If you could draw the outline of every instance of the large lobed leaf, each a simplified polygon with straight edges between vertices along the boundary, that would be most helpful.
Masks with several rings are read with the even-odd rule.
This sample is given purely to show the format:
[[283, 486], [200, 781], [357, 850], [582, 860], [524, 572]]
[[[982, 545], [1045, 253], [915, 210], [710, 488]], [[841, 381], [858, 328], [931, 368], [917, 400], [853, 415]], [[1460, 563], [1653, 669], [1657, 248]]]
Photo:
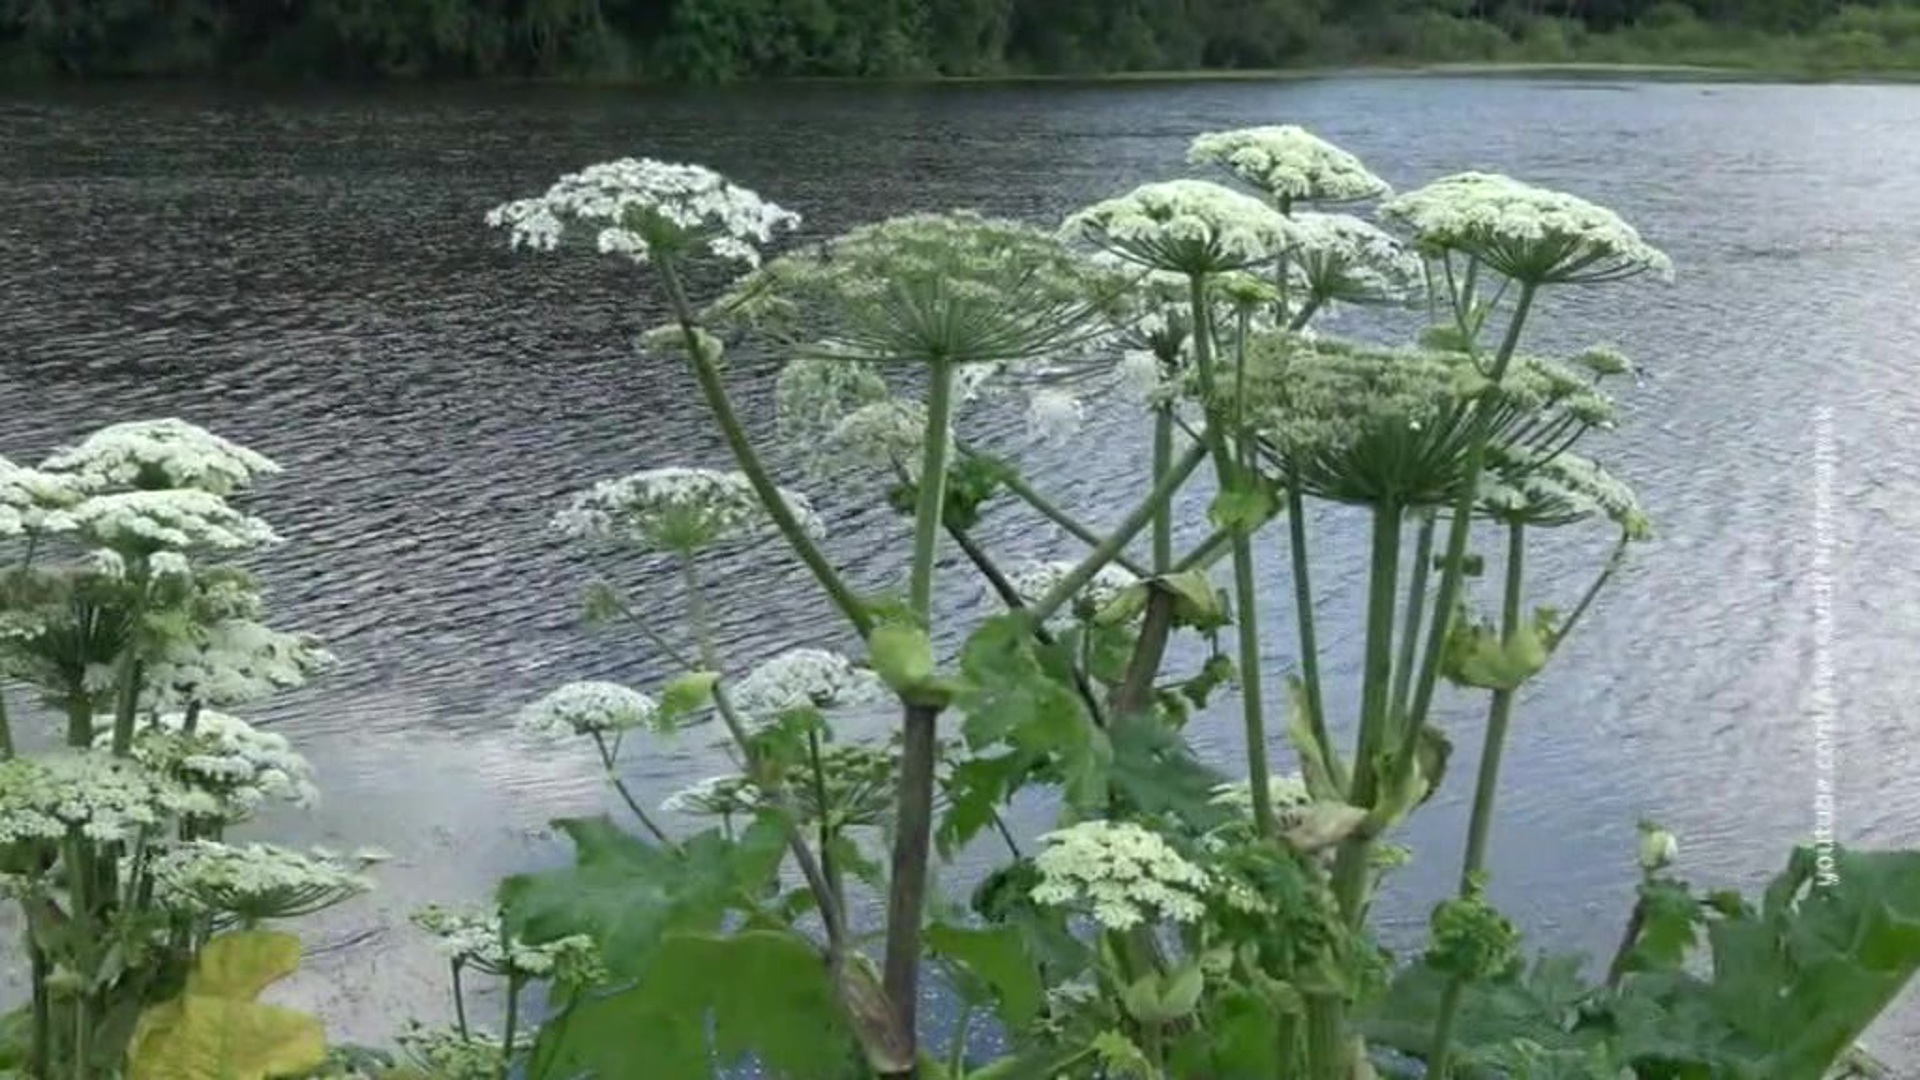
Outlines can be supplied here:
[[298, 966], [301, 945], [293, 935], [251, 930], [215, 938], [203, 949], [182, 996], [149, 1008], [139, 1020], [128, 1049], [129, 1080], [261, 1080], [305, 1074], [324, 1063], [326, 1055], [323, 1025], [318, 1018], [290, 1009], [260, 1004], [253, 999], [267, 986], [293, 972]]
[[803, 936], [788, 930], [751, 930], [735, 934], [672, 933], [653, 948], [645, 974], [626, 988], [603, 996], [580, 999], [544, 1026], [533, 1054], [532, 1079], [588, 1077], [598, 1080], [710, 1080], [751, 1057], [786, 1080], [836, 1080], [848, 1074], [853, 1044], [825, 962], [818, 948]]
[[617, 978], [635, 978], [648, 969], [649, 958], [669, 932], [716, 930], [728, 910], [752, 910], [773, 884], [784, 849], [783, 829], [769, 818], [757, 822], [733, 842], [714, 829], [689, 838], [677, 852], [652, 845], [614, 826], [605, 815], [556, 822], [575, 845], [575, 865], [548, 872], [510, 877], [501, 883], [499, 894], [510, 932], [536, 944], [580, 933], [592, 936], [610, 973]]

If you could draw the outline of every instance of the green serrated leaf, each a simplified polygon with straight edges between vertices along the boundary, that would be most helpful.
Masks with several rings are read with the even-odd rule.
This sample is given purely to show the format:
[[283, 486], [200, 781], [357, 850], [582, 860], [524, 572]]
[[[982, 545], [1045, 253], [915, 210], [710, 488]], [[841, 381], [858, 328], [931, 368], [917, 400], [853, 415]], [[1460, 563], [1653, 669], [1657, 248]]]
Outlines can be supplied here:
[[320, 1067], [326, 1060], [324, 1029], [318, 1017], [253, 1000], [267, 987], [297, 969], [301, 944], [292, 934], [247, 930], [214, 938], [202, 951], [181, 996], [148, 1008], [140, 1017], [128, 1045], [128, 1080], [261, 1080], [304, 1073]]
[[706, 1080], [740, 1066], [749, 1055], [791, 1080], [840, 1080], [854, 1062], [853, 1039], [819, 948], [803, 936], [789, 930], [755, 930], [735, 934], [671, 933], [660, 941], [645, 972], [630, 989], [578, 1001], [542, 1029], [534, 1053], [552, 1077], [591, 1076], [598, 1080]]
[[1022, 1030], [1037, 1017], [1044, 1002], [1045, 989], [1038, 969], [1016, 929], [1006, 926], [984, 929], [961, 928], [945, 924], [934, 924], [925, 930], [928, 949], [959, 965], [977, 982], [991, 993], [1001, 1020], [1013, 1031]]
[[669, 726], [678, 719], [700, 712], [711, 703], [714, 689], [720, 678], [719, 672], [697, 671], [682, 675], [668, 682], [662, 690], [660, 705], [660, 724]]
[[677, 853], [653, 846], [623, 831], [604, 816], [555, 822], [575, 845], [576, 865], [543, 873], [513, 876], [502, 882], [498, 893], [511, 932], [535, 944], [575, 934], [592, 936], [609, 971], [617, 977], [635, 977], [647, 970], [651, 955], [668, 933], [716, 929], [727, 912], [752, 910], [773, 884], [785, 847], [783, 827], [771, 819], [760, 819], [731, 842], [715, 829], [689, 838]]

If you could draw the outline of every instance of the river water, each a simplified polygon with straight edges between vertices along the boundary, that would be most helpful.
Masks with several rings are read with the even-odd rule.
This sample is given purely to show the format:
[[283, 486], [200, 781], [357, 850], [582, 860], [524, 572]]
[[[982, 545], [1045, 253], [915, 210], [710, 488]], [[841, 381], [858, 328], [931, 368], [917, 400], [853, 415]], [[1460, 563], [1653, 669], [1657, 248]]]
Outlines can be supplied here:
[[[1605, 456], [1641, 490], [1659, 529], [1519, 710], [1492, 861], [1495, 894], [1538, 943], [1602, 951], [1613, 942], [1632, 892], [1635, 820], [1652, 816], [1678, 832], [1693, 881], [1757, 888], [1815, 826], [1816, 725], [1830, 711], [1837, 831], [1845, 843], [1920, 845], [1920, 784], [1909, 713], [1920, 646], [1915, 354], [1920, 336], [1920, 89], [1481, 79], [1357, 78], [1277, 82], [939, 88], [803, 87], [682, 94], [516, 88], [330, 96], [119, 88], [0, 97], [0, 452], [24, 461], [110, 421], [177, 414], [267, 452], [288, 469], [255, 503], [290, 541], [260, 560], [282, 622], [323, 634], [344, 661], [331, 677], [256, 714], [297, 738], [321, 770], [328, 800], [314, 814], [269, 823], [305, 841], [391, 848], [381, 892], [324, 920], [300, 991], [331, 1015], [336, 1036], [378, 1040], [405, 1014], [437, 1018], [436, 967], [404, 923], [419, 902], [481, 898], [497, 876], [564, 858], [544, 823], [609, 807], [584, 755], [526, 747], [510, 731], [514, 709], [556, 683], [591, 676], [650, 682], [665, 668], [642, 639], [578, 626], [578, 595], [596, 571], [643, 591], [659, 568], [580, 561], [544, 525], [572, 490], [642, 466], [725, 463], [684, 372], [626, 344], [660, 315], [643, 282], [597, 259], [512, 256], [480, 223], [486, 208], [589, 162], [629, 154], [704, 162], [805, 215], [814, 235], [891, 213], [965, 206], [1046, 223], [1093, 199], [1176, 174], [1193, 133], [1260, 123], [1301, 122], [1356, 152], [1399, 188], [1472, 167], [1566, 188], [1618, 209], [1675, 258], [1679, 280], [1553, 295], [1535, 346], [1617, 342], [1648, 370]], [[1146, 450], [1133, 416], [1103, 405], [1071, 448], [1033, 448], [1006, 409], [971, 418], [977, 437], [1015, 447], [1061, 501], [1100, 522], [1142, 473]], [[725, 650], [740, 662], [798, 643], [847, 644], [788, 561], [749, 555], [726, 565]], [[1461, 699], [1442, 708], [1460, 751], [1450, 786], [1409, 831], [1418, 855], [1385, 905], [1391, 934], [1414, 934], [1457, 864], [1481, 721]], [[1339, 712], [1351, 714], [1365, 548], [1361, 521], [1336, 513], [1317, 519]], [[863, 585], [899, 574], [897, 521], [827, 499], [833, 554]], [[704, 736], [641, 748], [631, 778], [650, 799], [725, 766]], [[1555, 541], [1540, 563], [1540, 601], [1571, 602], [1607, 538]], [[1067, 539], [1004, 510], [981, 533], [1006, 558], [1072, 555]], [[1911, 996], [1874, 1033], [1882, 1055], [1920, 1065], [1920, 1008]], [[1205, 754], [1230, 767], [1241, 751], [1236, 717], [1215, 709], [1192, 729]], [[989, 597], [952, 565], [941, 592], [950, 625], [986, 609]], [[1277, 664], [1293, 656], [1277, 546], [1269, 648]], [[765, 427], [769, 368], [742, 361], [735, 374], [754, 421]], [[1050, 811], [1032, 805], [1019, 824], [1039, 831]]]

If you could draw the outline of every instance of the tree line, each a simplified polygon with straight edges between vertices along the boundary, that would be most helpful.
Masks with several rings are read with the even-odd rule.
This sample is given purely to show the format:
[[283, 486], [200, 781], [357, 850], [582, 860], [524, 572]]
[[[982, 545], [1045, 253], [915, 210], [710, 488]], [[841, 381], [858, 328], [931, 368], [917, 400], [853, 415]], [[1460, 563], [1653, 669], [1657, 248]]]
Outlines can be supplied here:
[[330, 78], [566, 77], [708, 81], [755, 77], [976, 75], [1259, 68], [1401, 59], [1679, 59], [1776, 39], [1815, 40], [1848, 52], [1851, 63], [1920, 64], [1920, 0], [1326, 0], [0, 0], [0, 73], [33, 77], [243, 74]]

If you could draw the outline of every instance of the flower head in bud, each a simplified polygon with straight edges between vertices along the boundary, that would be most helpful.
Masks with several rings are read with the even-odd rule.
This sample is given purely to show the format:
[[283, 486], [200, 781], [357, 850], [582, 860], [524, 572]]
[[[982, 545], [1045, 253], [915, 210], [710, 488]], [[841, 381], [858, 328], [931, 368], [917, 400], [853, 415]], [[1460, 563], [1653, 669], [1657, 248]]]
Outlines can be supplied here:
[[508, 229], [512, 245], [553, 251], [570, 232], [592, 236], [600, 253], [617, 255], [643, 265], [662, 256], [703, 252], [723, 261], [759, 265], [761, 245], [772, 242], [776, 232], [797, 228], [799, 217], [702, 166], [629, 158], [598, 164], [560, 178], [543, 195], [502, 204], [487, 213], [488, 226]]
[[[692, 468], [670, 467], [643, 471], [615, 480], [603, 481], [574, 498], [569, 508], [555, 516], [554, 526], [570, 536], [625, 542], [646, 551], [690, 553], [721, 543], [751, 539], [773, 529], [772, 521], [744, 473]], [[784, 489], [780, 494], [788, 509], [810, 533], [818, 534], [822, 528], [806, 497]]]
[[607, 736], [654, 724], [659, 715], [658, 703], [646, 695], [613, 682], [586, 681], [567, 684], [524, 708], [516, 725], [522, 732], [540, 739], [558, 741], [577, 736]]
[[1646, 272], [1671, 280], [1672, 262], [1615, 213], [1574, 196], [1526, 184], [1502, 175], [1471, 172], [1447, 177], [1385, 203], [1381, 215], [1410, 229], [1422, 251], [1437, 256], [1455, 252], [1475, 258], [1492, 270], [1523, 284], [1591, 283], [1622, 279]]
[[878, 675], [869, 668], [858, 666], [843, 654], [815, 648], [792, 648], [760, 664], [729, 688], [733, 705], [742, 714], [760, 723], [770, 723], [791, 712], [810, 709], [854, 708], [887, 700], [892, 696]]
[[1678, 857], [1678, 841], [1672, 833], [1651, 822], [1642, 822], [1639, 826], [1639, 837], [1638, 860], [1643, 871], [1650, 875], [1667, 867]]
[[1344, 203], [1376, 198], [1389, 192], [1386, 183], [1365, 168], [1357, 157], [1295, 125], [1274, 125], [1203, 134], [1195, 139], [1188, 152], [1189, 163], [1219, 165], [1252, 187], [1283, 203]]

